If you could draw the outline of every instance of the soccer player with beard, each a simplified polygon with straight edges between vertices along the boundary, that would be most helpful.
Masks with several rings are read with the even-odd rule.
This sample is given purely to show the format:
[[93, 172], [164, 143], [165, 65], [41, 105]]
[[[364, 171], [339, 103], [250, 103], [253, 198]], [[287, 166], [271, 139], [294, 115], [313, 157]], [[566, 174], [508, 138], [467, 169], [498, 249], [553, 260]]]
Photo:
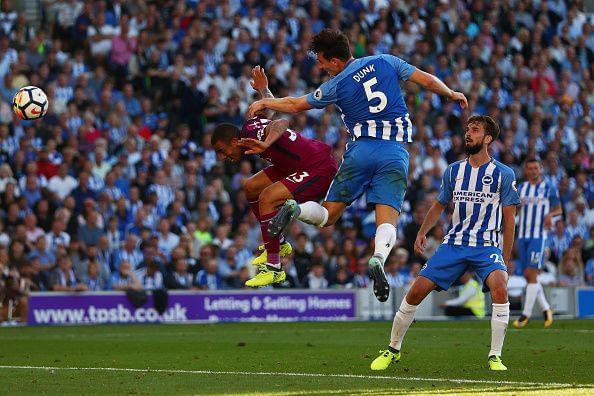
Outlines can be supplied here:
[[[322, 198], [330, 186], [338, 168], [330, 146], [320, 141], [307, 138], [289, 128], [289, 121], [282, 119], [270, 120], [259, 114], [245, 121], [241, 129], [231, 124], [223, 124], [217, 125], [211, 138], [211, 142], [220, 160], [228, 160], [238, 163], [243, 155], [255, 154], [268, 161], [271, 165], [252, 176], [246, 182], [244, 188], [253, 212], [260, 222], [264, 244], [260, 249], [264, 252], [252, 262], [260, 267], [260, 272], [253, 278], [246, 282], [247, 287], [260, 287], [283, 282], [287, 277], [281, 266], [280, 258], [291, 253], [292, 249], [289, 243], [281, 241], [281, 235], [270, 236], [268, 232], [269, 222], [277, 213], [277, 208], [290, 198], [298, 202], [316, 201]], [[257, 66], [252, 71], [252, 86], [264, 97], [273, 97], [268, 88], [268, 81], [263, 69]]]
[[483, 291], [489, 291], [493, 302], [491, 324], [491, 349], [488, 356], [489, 370], [507, 370], [501, 360], [502, 349], [509, 318], [509, 306], [507, 290], [507, 268], [505, 263], [509, 262], [514, 240], [516, 206], [520, 203], [513, 170], [489, 156], [488, 147], [499, 135], [499, 127], [493, 119], [487, 116], [471, 116], [467, 123], [465, 133], [465, 148], [468, 158], [449, 165], [444, 174], [438, 198], [427, 214], [415, 240], [415, 251], [421, 255], [427, 243], [426, 235], [437, 222], [446, 206], [453, 201], [454, 207], [451, 226], [441, 245], [425, 265], [401, 304], [394, 318], [389, 346], [371, 364], [371, 370], [384, 370], [393, 362], [399, 361], [402, 341], [413, 319], [417, 307], [432, 290], [447, 290], [468, 268], [476, 273], [483, 282]]

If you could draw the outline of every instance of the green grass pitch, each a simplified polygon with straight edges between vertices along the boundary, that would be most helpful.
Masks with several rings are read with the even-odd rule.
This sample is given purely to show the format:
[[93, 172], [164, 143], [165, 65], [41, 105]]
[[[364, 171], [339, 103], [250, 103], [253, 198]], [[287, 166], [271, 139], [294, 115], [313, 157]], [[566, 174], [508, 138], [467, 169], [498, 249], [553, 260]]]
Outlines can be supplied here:
[[109, 326], [0, 328], [0, 394], [264, 394], [300, 395], [305, 394], [465, 394], [498, 391], [510, 394], [594, 394], [594, 320], [556, 321], [551, 329], [542, 329], [542, 321], [533, 321], [523, 330], [509, 328], [503, 356], [508, 372], [490, 372], [485, 368], [490, 340], [490, 321], [417, 322], [412, 325], [404, 344], [402, 361], [383, 372], [372, 372], [368, 367], [389, 337], [391, 322], [224, 324], [184, 325], [115, 325]]

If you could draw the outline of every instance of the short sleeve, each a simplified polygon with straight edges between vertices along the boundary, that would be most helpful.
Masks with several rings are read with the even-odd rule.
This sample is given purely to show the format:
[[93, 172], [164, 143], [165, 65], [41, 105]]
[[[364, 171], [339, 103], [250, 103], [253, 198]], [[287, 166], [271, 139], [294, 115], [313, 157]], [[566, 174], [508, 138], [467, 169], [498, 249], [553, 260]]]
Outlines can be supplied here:
[[448, 166], [442, 178], [442, 181], [437, 199], [443, 205], [447, 205], [452, 199], [453, 191], [452, 187], [451, 178], [452, 167]]
[[502, 171], [501, 194], [501, 206], [520, 205], [520, 199], [518, 193], [514, 172], [510, 170]]
[[553, 207], [560, 205], [560, 201], [559, 194], [557, 189], [554, 185], [550, 184], [549, 183], [548, 199], [549, 197], [550, 206]]
[[416, 69], [416, 67], [403, 60], [402, 59], [392, 55], [382, 55], [382, 58], [390, 64], [395, 70], [400, 80], [406, 81], [412, 74]]
[[317, 89], [313, 92], [309, 93], [306, 97], [306, 99], [309, 105], [314, 108], [323, 108], [331, 104], [335, 104], [337, 100], [336, 89], [336, 83], [334, 78], [330, 80], [325, 82]]

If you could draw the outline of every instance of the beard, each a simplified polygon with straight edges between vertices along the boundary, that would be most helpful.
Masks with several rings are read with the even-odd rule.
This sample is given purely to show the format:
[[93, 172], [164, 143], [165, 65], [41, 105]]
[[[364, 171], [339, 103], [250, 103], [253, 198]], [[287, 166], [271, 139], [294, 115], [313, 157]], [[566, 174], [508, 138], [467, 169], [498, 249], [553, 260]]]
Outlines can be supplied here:
[[465, 140], [465, 147], [464, 145], [465, 152], [469, 155], [474, 155], [480, 152], [482, 148], [483, 144], [483, 142], [478, 143], [475, 145], [469, 145]]

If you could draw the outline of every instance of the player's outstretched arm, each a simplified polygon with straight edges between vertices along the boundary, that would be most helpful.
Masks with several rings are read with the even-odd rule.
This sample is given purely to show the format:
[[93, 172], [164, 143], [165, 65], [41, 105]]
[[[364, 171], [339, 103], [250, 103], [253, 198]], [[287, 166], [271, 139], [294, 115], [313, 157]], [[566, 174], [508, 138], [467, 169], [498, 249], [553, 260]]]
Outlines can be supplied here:
[[418, 232], [416, 240], [414, 246], [415, 251], [418, 255], [422, 255], [427, 244], [427, 240], [426, 235], [430, 229], [434, 226], [439, 219], [445, 207], [440, 201], [436, 201], [431, 207], [426, 216]]
[[418, 69], [416, 69], [407, 80], [421, 85], [425, 89], [450, 99], [459, 103], [462, 108], [468, 108], [468, 102], [465, 96], [462, 92], [456, 92], [451, 89], [437, 77], [431, 74]]
[[503, 260], [506, 265], [511, 259], [511, 255], [514, 242], [515, 230], [515, 225], [516, 205], [508, 205], [503, 207], [502, 212], [503, 210]]
[[284, 119], [278, 119], [271, 122], [264, 130], [266, 138], [262, 141], [256, 139], [248, 138], [239, 139], [238, 145], [246, 149], [245, 154], [249, 155], [254, 154], [260, 154], [276, 142], [285, 132], [289, 126], [289, 121]]
[[311, 109], [312, 108], [307, 101], [306, 96], [302, 96], [300, 97], [270, 98], [265, 98], [257, 101], [251, 104], [248, 109], [247, 116], [248, 119], [254, 117], [256, 113], [260, 112], [266, 109], [272, 110], [285, 113], [295, 113]]

